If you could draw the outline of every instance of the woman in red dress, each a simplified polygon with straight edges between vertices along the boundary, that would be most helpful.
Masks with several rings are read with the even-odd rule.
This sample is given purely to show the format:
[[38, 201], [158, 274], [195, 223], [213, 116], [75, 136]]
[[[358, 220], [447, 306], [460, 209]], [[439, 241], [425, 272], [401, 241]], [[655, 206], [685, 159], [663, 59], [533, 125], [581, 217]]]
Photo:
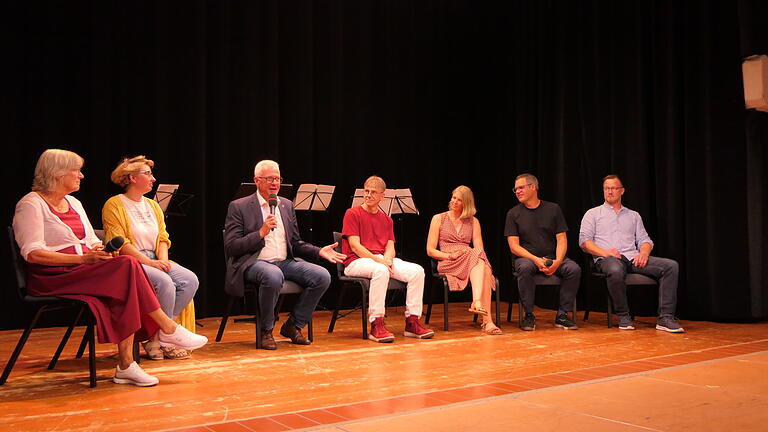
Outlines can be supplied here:
[[27, 264], [27, 291], [32, 295], [64, 297], [86, 302], [96, 319], [98, 340], [102, 343], [117, 343], [119, 359], [113, 382], [141, 386], [151, 386], [160, 382], [157, 378], [146, 373], [133, 360], [132, 348], [134, 337], [144, 340], [159, 330], [160, 344], [185, 349], [198, 349], [207, 343], [207, 338], [190, 332], [170, 319], [161, 309], [153, 289], [141, 265], [135, 258], [128, 256], [111, 257], [97, 237], [80, 202], [69, 194], [80, 189], [83, 161], [79, 155], [66, 150], [48, 149], [40, 157], [36, 167], [32, 190], [17, 203], [13, 223], [16, 241]]
[[459, 186], [453, 191], [448, 211], [434, 216], [431, 222], [427, 242], [427, 254], [438, 261], [438, 272], [447, 277], [450, 290], [455, 291], [463, 290], [471, 282], [473, 298], [469, 311], [482, 316], [482, 329], [486, 334], [498, 335], [503, 332], [493, 323], [490, 312], [491, 291], [496, 289], [491, 267], [484, 251], [479, 221], [473, 216], [476, 212], [472, 190], [465, 186]]

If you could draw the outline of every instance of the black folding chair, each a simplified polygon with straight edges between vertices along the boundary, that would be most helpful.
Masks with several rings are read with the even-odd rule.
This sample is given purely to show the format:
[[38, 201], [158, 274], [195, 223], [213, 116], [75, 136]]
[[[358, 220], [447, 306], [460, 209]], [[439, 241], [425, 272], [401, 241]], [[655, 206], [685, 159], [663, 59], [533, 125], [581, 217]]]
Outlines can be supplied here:
[[8, 230], [11, 257], [16, 277], [18, 295], [22, 302], [33, 307], [35, 311], [32, 319], [22, 334], [0, 378], [0, 385], [5, 384], [17, 360], [33, 329], [42, 315], [46, 312], [61, 310], [72, 310], [76, 312], [75, 318], [70, 324], [62, 338], [54, 355], [47, 368], [50, 370], [54, 368], [76, 325], [84, 314], [87, 320], [87, 328], [75, 358], [81, 358], [87, 343], [89, 351], [88, 355], [89, 367], [89, 382], [91, 388], [96, 387], [95, 344], [95, 330], [94, 326], [95, 320], [86, 303], [78, 300], [72, 300], [54, 296], [34, 296], [26, 293], [26, 276], [25, 265], [15, 240], [13, 228], [9, 225]]
[[[362, 339], [368, 339], [368, 293], [370, 289], [370, 278], [345, 276], [344, 271], [344, 267], [342, 263], [337, 263], [337, 275], [340, 283], [339, 294], [329, 327], [328, 333], [332, 333], [339, 315], [339, 311], [341, 307], [345, 292], [350, 286], [357, 286], [361, 291], [361, 311]], [[407, 290], [406, 283], [390, 278], [387, 290]], [[333, 232], [333, 236], [334, 240], [337, 244], [336, 251], [341, 252], [342, 235], [338, 232]]]
[[[606, 293], [607, 313], [607, 326], [612, 328], [613, 303], [607, 285], [607, 276], [598, 270], [595, 262], [592, 256], [587, 254], [587, 258], [590, 270], [591, 277], [591, 281], [597, 280], [601, 280]], [[658, 282], [652, 278], [641, 274], [633, 273], [628, 273], [625, 277], [625, 284], [628, 288], [631, 286], [657, 286]], [[587, 300], [587, 306], [582, 320], [587, 321], [589, 316], [590, 310], [589, 303]]]
[[[437, 260], [431, 258], [431, 270], [434, 282], [430, 286], [429, 291], [427, 295], [428, 299], [428, 306], [425, 320], [425, 324], [429, 324], [433, 303], [433, 297], [434, 285], [442, 282], [443, 292], [444, 331], [448, 331], [449, 327], [448, 311], [449, 295], [450, 291], [448, 281], [446, 276], [438, 272], [437, 265]], [[495, 319], [497, 327], [501, 328], [500, 311], [500, 283], [498, 278], [494, 276], [496, 283], [495, 297], [496, 309], [496, 319]], [[474, 314], [473, 318], [473, 322], [476, 322], [478, 318], [478, 314]], [[466, 287], [472, 287], [469, 283]]]
[[[262, 329], [259, 317], [260, 306], [258, 292], [258, 286], [246, 282], [244, 289], [244, 294], [253, 296], [255, 303], [255, 316], [254, 316], [256, 335], [256, 346], [259, 350], [262, 346]], [[303, 291], [303, 287], [292, 281], [285, 280], [280, 290], [279, 295], [274, 314], [277, 323], [278, 314], [280, 310], [286, 294], [299, 294]], [[224, 314], [222, 317], [215, 341], [220, 342], [222, 338], [227, 322], [235, 302], [239, 297], [227, 294], [228, 299]], [[308, 339], [313, 342], [313, 321], [311, 317], [307, 326], [308, 332]], [[227, 259], [225, 252], [225, 266]], [[245, 295], [241, 299], [245, 300]]]
[[[536, 273], [533, 278], [534, 283], [537, 287], [541, 286], [554, 287], [559, 287], [561, 284], [561, 278], [555, 275], [546, 275], [542, 273]], [[523, 308], [522, 301], [519, 299], [518, 306], [518, 314], [519, 326], [522, 327], [523, 315]], [[515, 268], [515, 262], [517, 258], [514, 254], [511, 257], [513, 273], [516, 282], [519, 275]], [[573, 305], [572, 319], [575, 323], [576, 319], [577, 303], [576, 298], [574, 298]], [[507, 313], [507, 321], [511, 322], [512, 303], [510, 300]], [[519, 286], [518, 288], [518, 296], [519, 294]]]

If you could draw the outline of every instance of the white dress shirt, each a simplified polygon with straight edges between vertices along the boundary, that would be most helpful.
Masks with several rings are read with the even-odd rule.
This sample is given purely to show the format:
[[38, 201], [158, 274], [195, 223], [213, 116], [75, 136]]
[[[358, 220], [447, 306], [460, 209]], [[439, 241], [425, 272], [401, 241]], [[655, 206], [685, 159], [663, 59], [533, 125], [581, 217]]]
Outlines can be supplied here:
[[[265, 245], [261, 250], [257, 259], [270, 262], [281, 261], [287, 259], [287, 247], [286, 236], [280, 211], [279, 198], [278, 199], [278, 206], [275, 207], [275, 216], [277, 223], [277, 227], [264, 237]], [[267, 200], [264, 199], [261, 194], [257, 193], [257, 197], [259, 202], [262, 213], [262, 220], [265, 220], [270, 214], [270, 209]]]

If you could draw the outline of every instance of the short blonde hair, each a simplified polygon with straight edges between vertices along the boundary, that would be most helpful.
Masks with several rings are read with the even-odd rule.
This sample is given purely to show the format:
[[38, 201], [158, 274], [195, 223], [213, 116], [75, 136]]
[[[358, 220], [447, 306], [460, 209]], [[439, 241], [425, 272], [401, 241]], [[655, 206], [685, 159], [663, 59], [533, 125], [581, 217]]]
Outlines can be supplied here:
[[39, 158], [35, 168], [32, 191], [43, 192], [49, 192], [54, 190], [56, 185], [56, 178], [62, 176], [75, 169], [81, 169], [84, 163], [84, 159], [74, 152], [58, 149], [48, 149], [43, 152]]
[[378, 176], [374, 175], [371, 175], [364, 183], [364, 187], [370, 186], [375, 187], [380, 190], [378, 191], [383, 193], [386, 189], [386, 184], [382, 178]]
[[262, 160], [255, 165], [254, 170], [254, 177], [259, 177], [263, 170], [269, 167], [273, 167], [279, 171], [279, 164], [276, 162], [272, 160]]
[[458, 194], [461, 198], [463, 207], [462, 212], [459, 219], [472, 218], [476, 213], [476, 208], [474, 202], [474, 198], [473, 193], [469, 187], [461, 185], [452, 190], [452, 194]]
[[147, 159], [144, 155], [140, 155], [130, 158], [125, 157], [121, 160], [111, 174], [111, 181], [121, 187], [126, 188], [131, 183], [130, 174], [136, 174], [141, 171], [142, 165], [146, 165], [153, 169], [154, 165], [154, 161]]

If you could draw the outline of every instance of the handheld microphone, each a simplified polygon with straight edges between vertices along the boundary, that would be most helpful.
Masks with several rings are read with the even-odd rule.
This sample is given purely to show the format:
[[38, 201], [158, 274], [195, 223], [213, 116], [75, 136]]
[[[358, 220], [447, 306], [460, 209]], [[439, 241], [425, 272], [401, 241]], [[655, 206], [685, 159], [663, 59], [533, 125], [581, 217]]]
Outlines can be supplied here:
[[119, 250], [123, 245], [125, 241], [123, 237], [121, 236], [117, 236], [110, 239], [110, 241], [105, 245], [104, 250], [105, 252], [110, 253]]
[[[270, 214], [273, 215], [275, 214], [275, 207], [276, 207], [278, 203], [277, 196], [276, 194], [269, 194], [268, 204], [270, 208]], [[276, 230], [272, 227], [272, 231]]]
[[546, 258], [544, 264], [545, 262], [545, 266], [548, 267], [552, 266], [553, 262], [553, 260], [548, 258]]

